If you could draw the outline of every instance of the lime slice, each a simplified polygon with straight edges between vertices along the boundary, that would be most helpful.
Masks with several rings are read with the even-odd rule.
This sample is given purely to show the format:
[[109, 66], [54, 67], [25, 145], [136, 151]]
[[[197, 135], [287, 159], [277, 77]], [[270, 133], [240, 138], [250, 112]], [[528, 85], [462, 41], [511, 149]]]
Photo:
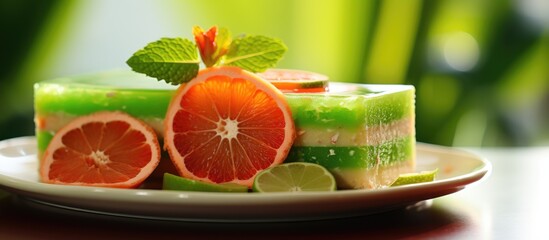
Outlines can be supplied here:
[[402, 174], [390, 185], [391, 187], [396, 186], [412, 184], [419, 183], [435, 181], [434, 180], [437, 173], [438, 169], [434, 169], [436, 170], [428, 171], [424, 171], [417, 173], [412, 173]]
[[294, 162], [292, 163], [287, 163], [272, 167], [262, 171], [255, 177], [253, 185], [253, 191], [258, 192], [291, 192], [314, 191], [336, 191], [336, 182], [332, 174], [323, 167], [317, 164], [301, 162]]
[[304, 93], [325, 92], [328, 90], [329, 84], [329, 80], [327, 76], [320, 74], [301, 70], [279, 69], [269, 69], [262, 73], [258, 73], [258, 75], [267, 80], [277, 88], [284, 92]]
[[248, 192], [248, 187], [246, 186], [233, 183], [229, 183], [217, 184], [194, 180], [178, 176], [168, 173], [164, 173], [163, 182], [163, 189], [166, 190], [192, 191], [211, 192]]

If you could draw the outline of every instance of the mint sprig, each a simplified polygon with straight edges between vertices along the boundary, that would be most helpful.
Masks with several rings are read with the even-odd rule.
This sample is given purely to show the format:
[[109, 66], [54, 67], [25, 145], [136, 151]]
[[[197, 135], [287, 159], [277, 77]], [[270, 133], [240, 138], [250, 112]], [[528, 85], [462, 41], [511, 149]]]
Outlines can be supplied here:
[[279, 59], [281, 59], [284, 54], [287, 50], [287, 48], [282, 41], [275, 39], [259, 35], [248, 35], [243, 37], [235, 39], [230, 46], [228, 52], [222, 61], [223, 65], [235, 66], [254, 72], [262, 72], [270, 68], [275, 66]]
[[161, 38], [160, 40], [150, 43], [140, 50], [135, 53], [125, 62], [135, 71], [165, 81], [171, 84], [176, 85], [189, 81], [195, 77], [198, 73], [200, 62], [198, 54], [199, 52], [203, 61], [207, 60], [206, 67], [215, 66], [236, 66], [252, 72], [262, 72], [269, 68], [274, 67], [278, 61], [282, 58], [287, 49], [283, 42], [277, 39], [267, 37], [258, 35], [245, 35], [232, 40], [230, 32], [224, 28], [217, 29], [215, 26], [205, 32], [199, 27], [193, 28], [196, 44], [187, 39], [177, 38]]
[[188, 81], [195, 77], [198, 73], [200, 61], [198, 57], [198, 53], [195, 44], [187, 39], [177, 38], [161, 38], [160, 40], [150, 43], [142, 49], [138, 51], [130, 58], [126, 62], [134, 71], [145, 74], [151, 77], [157, 78], [159, 80], [164, 80], [169, 83], [175, 85]]

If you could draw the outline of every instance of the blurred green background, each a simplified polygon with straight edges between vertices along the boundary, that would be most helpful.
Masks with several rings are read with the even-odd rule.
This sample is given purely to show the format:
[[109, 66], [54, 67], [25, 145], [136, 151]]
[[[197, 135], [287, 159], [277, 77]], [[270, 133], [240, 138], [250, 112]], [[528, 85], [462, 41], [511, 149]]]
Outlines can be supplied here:
[[439, 1], [399, 0], [376, 1], [350, 0], [263, 0], [203, 1], [103, 0], [88, 1], [64, 0], [0, 0], [0, 18], [2, 50], [0, 80], [0, 139], [34, 134], [32, 84], [44, 79], [127, 67], [125, 61], [137, 50], [161, 37], [179, 37], [192, 38], [191, 27], [196, 24], [206, 28], [213, 25], [228, 27], [234, 34], [245, 33], [262, 34], [282, 39], [290, 49], [277, 67], [303, 69], [327, 74], [334, 81], [399, 84], [412, 84], [416, 87], [417, 141], [453, 146], [510, 146], [549, 145], [549, 1], [537, 0], [508, 1], [444, 0]]

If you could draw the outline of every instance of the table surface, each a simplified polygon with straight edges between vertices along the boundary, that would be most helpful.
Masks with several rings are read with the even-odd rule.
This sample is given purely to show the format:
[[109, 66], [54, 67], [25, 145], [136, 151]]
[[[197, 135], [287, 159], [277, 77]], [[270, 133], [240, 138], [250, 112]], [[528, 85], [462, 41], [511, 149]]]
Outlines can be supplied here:
[[75, 215], [71, 213], [54, 212], [30, 206], [16, 196], [0, 190], [0, 239], [127, 239], [131, 238], [144, 239], [184, 237], [265, 238], [278, 238], [282, 236], [301, 238], [309, 237], [314, 238], [401, 238], [490, 239], [539, 239], [547, 235], [545, 230], [549, 225], [545, 217], [549, 215], [549, 147], [531, 147], [529, 148], [505, 148], [467, 149], [489, 160], [493, 167], [490, 175], [459, 192], [424, 202], [415, 206], [372, 215], [332, 220], [280, 223], [202, 223], [141, 220], [90, 215]]

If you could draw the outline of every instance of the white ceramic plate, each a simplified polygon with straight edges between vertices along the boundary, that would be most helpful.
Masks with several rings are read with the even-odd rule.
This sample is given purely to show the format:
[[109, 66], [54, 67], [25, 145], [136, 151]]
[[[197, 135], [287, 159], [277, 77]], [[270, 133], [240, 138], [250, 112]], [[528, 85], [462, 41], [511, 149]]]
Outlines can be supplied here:
[[21, 137], [0, 141], [0, 187], [5, 189], [33, 202], [67, 210], [137, 218], [188, 221], [218, 221], [222, 222], [271, 221], [293, 221], [336, 218], [362, 215], [385, 211], [456, 192], [486, 176], [492, 170], [489, 162], [474, 154], [451, 148], [424, 144], [417, 144], [417, 171], [438, 169], [437, 180], [433, 182], [373, 190], [348, 190], [332, 192], [297, 193], [220, 193], [168, 191], [145, 189], [118, 189], [56, 185], [39, 183], [37, 171], [36, 142], [35, 137]]

